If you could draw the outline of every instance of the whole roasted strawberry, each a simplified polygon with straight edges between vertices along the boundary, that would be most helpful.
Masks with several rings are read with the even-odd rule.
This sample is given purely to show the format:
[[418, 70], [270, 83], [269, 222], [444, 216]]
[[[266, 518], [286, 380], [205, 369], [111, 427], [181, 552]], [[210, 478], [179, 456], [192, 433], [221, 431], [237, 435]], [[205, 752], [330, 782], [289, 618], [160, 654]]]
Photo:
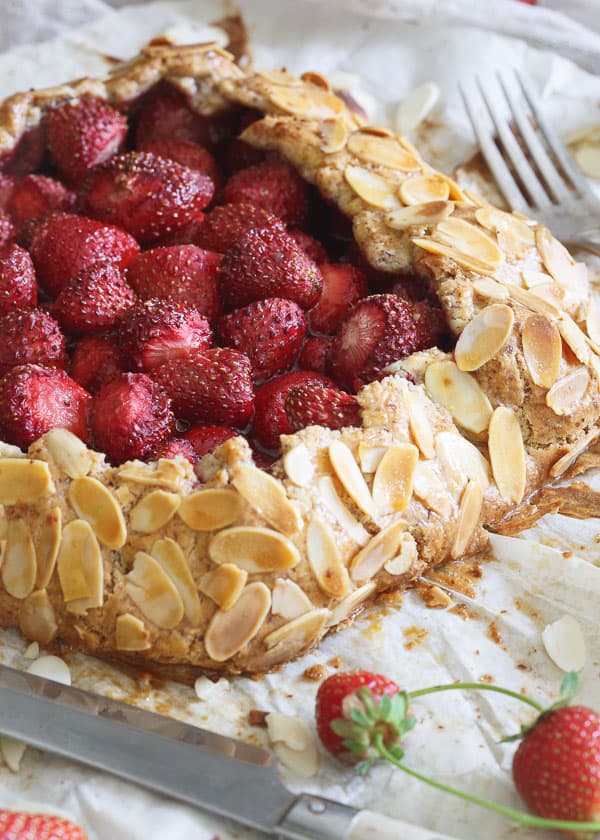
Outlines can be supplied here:
[[176, 162], [190, 169], [196, 170], [209, 176], [217, 188], [220, 184], [221, 178], [218, 166], [214, 157], [205, 147], [190, 141], [165, 138], [161, 140], [156, 140], [139, 147], [139, 151], [149, 152], [153, 154]]
[[43, 216], [51, 212], [59, 210], [66, 210], [74, 204], [75, 196], [58, 180], [42, 175], [33, 174], [27, 176], [16, 184], [8, 201], [7, 209], [18, 231], [29, 221]]
[[196, 464], [200, 459], [200, 455], [197, 454], [193, 446], [188, 440], [178, 437], [172, 437], [163, 442], [156, 450], [146, 457], [146, 460], [152, 461], [162, 458], [173, 459], [171, 458], [183, 457], [189, 461], [192, 465]]
[[15, 366], [30, 363], [35, 363], [49, 367], [64, 368], [66, 364], [65, 338], [56, 320], [48, 313], [41, 309], [12, 309], [0, 318], [0, 335], [3, 339], [0, 343], [0, 377]]
[[92, 394], [96, 394], [102, 387], [116, 378], [126, 370], [125, 363], [122, 353], [112, 337], [106, 336], [84, 336], [77, 343], [73, 351], [69, 373], [72, 378]]
[[158, 82], [143, 98], [138, 104], [135, 114], [136, 124], [135, 133], [136, 147], [140, 148], [151, 143], [164, 140], [204, 143], [208, 136], [207, 120], [196, 114], [190, 109], [188, 99], [182, 92], [166, 82]]
[[37, 300], [36, 274], [32, 260], [28, 252], [14, 243], [0, 249], [0, 315], [4, 315], [13, 309], [22, 309], [36, 306]]
[[291, 228], [288, 232], [301, 248], [308, 257], [320, 266], [323, 263], [327, 261], [327, 253], [323, 245], [314, 237], [298, 228]]
[[274, 229], [283, 234], [285, 230], [283, 223], [275, 215], [260, 207], [245, 203], [235, 203], [215, 207], [205, 215], [195, 237], [196, 243], [202, 247], [223, 254], [233, 246], [250, 230]]
[[320, 263], [319, 268], [323, 278], [323, 285], [322, 292], [317, 302], [307, 313], [310, 328], [313, 333], [328, 334], [334, 334], [342, 320], [356, 303], [367, 294], [368, 287], [365, 276], [360, 270], [349, 264]]
[[0, 209], [0, 248], [14, 241], [15, 237], [15, 228], [9, 216]]
[[17, 183], [17, 179], [13, 176], [1, 173], [0, 174], [0, 211], [6, 211], [9, 200]]
[[136, 299], [134, 291], [125, 281], [118, 267], [109, 263], [97, 263], [85, 269], [65, 286], [58, 295], [52, 307], [52, 313], [65, 332], [72, 335], [94, 335], [110, 329], [134, 306]]
[[7, 160], [2, 161], [3, 171], [10, 175], [23, 176], [31, 173], [40, 168], [46, 153], [46, 139], [45, 120], [24, 131]]
[[228, 426], [194, 425], [184, 433], [184, 437], [192, 446], [195, 452], [199, 458], [211, 452], [218, 446], [226, 440], [239, 434], [237, 430]]
[[293, 167], [285, 162], [264, 162], [235, 173], [229, 180], [224, 189], [222, 198], [224, 203], [247, 203], [260, 207], [281, 219], [285, 225], [303, 228], [308, 220], [309, 193], [307, 185]]
[[79, 827], [62, 817], [52, 815], [45, 813], [35, 813], [10, 811], [0, 808], [0, 837], [10, 840], [87, 840], [87, 834]]
[[319, 385], [304, 384], [292, 389], [285, 400], [285, 412], [293, 431], [297, 431], [311, 425], [316, 425], [334, 429], [339, 429], [350, 426], [361, 426], [360, 406], [355, 397], [337, 388], [326, 387]]
[[307, 338], [298, 359], [298, 367], [302, 370], [325, 374], [329, 367], [329, 357], [333, 340], [331, 336], [315, 336]]

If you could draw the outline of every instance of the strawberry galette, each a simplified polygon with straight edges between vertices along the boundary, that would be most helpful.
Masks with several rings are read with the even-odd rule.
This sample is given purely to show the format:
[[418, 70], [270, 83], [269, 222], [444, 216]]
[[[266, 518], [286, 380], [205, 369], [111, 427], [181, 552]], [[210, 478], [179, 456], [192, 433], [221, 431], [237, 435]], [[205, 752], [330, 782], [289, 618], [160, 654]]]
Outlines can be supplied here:
[[301, 654], [383, 592], [405, 588], [432, 565], [484, 548], [487, 528], [519, 530], [543, 511], [542, 487], [569, 472], [599, 435], [600, 320], [589, 295], [585, 271], [541, 224], [496, 209], [427, 165], [406, 139], [363, 124], [359, 110], [336, 95], [322, 75], [244, 72], [215, 44], [179, 47], [155, 43], [103, 81], [85, 79], [55, 89], [17, 94], [0, 107], [0, 435], [1, 570], [0, 620], [42, 644], [60, 643], [188, 680], [202, 670], [262, 671]]

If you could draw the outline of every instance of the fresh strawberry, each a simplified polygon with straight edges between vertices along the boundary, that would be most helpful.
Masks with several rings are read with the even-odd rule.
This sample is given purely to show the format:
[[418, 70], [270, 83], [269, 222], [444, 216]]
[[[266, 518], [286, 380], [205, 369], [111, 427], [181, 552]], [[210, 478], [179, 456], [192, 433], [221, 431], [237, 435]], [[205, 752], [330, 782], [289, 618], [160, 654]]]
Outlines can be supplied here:
[[185, 141], [203, 143], [207, 138], [207, 120], [194, 113], [190, 108], [188, 99], [183, 93], [167, 83], [163, 82], [158, 84], [147, 93], [139, 104], [136, 113], [135, 141], [137, 149], [160, 140]]
[[17, 179], [12, 176], [0, 173], [0, 211], [5, 211], [11, 196], [13, 190], [17, 183]]
[[133, 237], [121, 229], [85, 217], [57, 212], [35, 226], [30, 248], [40, 285], [52, 297], [56, 297], [64, 286], [84, 269], [99, 261], [112, 263], [123, 269], [139, 251], [139, 246]]
[[124, 140], [127, 132], [127, 122], [125, 117], [101, 99], [86, 94], [76, 100], [66, 100], [49, 109], [46, 116], [48, 147], [55, 164], [61, 175], [70, 183], [78, 184], [90, 168], [105, 161], [117, 152]]
[[63, 371], [34, 364], [24, 364], [13, 368], [0, 380], [0, 429], [5, 440], [25, 449], [35, 440], [54, 427], [67, 428], [84, 441], [88, 441], [87, 408], [93, 397]]
[[262, 163], [265, 159], [265, 153], [236, 137], [227, 144], [224, 155], [224, 162], [226, 170], [231, 173]]
[[83, 830], [70, 821], [58, 816], [41, 813], [37, 814], [18, 812], [0, 809], [0, 837], [4, 840], [88, 840], [87, 836]]
[[333, 429], [339, 429], [349, 426], [361, 426], [361, 420], [360, 407], [355, 397], [337, 388], [324, 387], [320, 385], [305, 384], [291, 390], [286, 399], [284, 408], [293, 432], [311, 425], [318, 425]]
[[0, 209], [0, 248], [15, 240], [15, 228], [9, 216]]
[[261, 383], [290, 368], [294, 363], [299, 353], [306, 334], [306, 318], [301, 308], [294, 302], [280, 298], [269, 298], [235, 310], [222, 318], [217, 326], [222, 345], [233, 347], [245, 353], [250, 360], [255, 383]]
[[301, 370], [310, 371], [325, 374], [329, 366], [329, 357], [333, 340], [330, 336], [318, 336], [316, 337], [308, 337], [305, 342], [301, 352], [298, 358], [298, 366]]
[[15, 366], [30, 363], [51, 367], [64, 368], [66, 364], [65, 339], [59, 325], [51, 315], [41, 309], [12, 309], [0, 318], [0, 334], [2, 338], [0, 345], [0, 377]]
[[204, 147], [196, 143], [184, 140], [177, 140], [165, 138], [148, 143], [142, 146], [138, 151], [149, 152], [160, 157], [175, 161], [183, 166], [203, 173], [209, 176], [218, 189], [221, 179], [219, 168], [213, 155]]
[[223, 254], [233, 246], [250, 230], [274, 229], [283, 234], [285, 229], [281, 221], [271, 213], [264, 209], [250, 204], [239, 203], [217, 206], [205, 215], [196, 235], [195, 241], [202, 247]]
[[61, 182], [49, 177], [34, 174], [27, 176], [15, 186], [8, 202], [7, 209], [17, 229], [21, 229], [29, 220], [38, 218], [56, 210], [66, 210], [74, 204], [75, 196]]
[[40, 122], [23, 133], [9, 158], [2, 167], [4, 172], [12, 175], [23, 176], [31, 173], [39, 169], [43, 162], [46, 151], [46, 141], [45, 120]]
[[254, 437], [261, 446], [269, 450], [277, 450], [280, 445], [280, 434], [291, 434], [293, 430], [285, 409], [285, 403], [288, 396], [293, 389], [303, 385], [311, 385], [337, 388], [336, 383], [327, 377], [314, 373], [302, 371], [295, 371], [278, 377], [257, 389], [255, 403], [255, 411], [252, 426], [252, 432]]
[[117, 342], [125, 357], [133, 369], [149, 371], [163, 364], [172, 366], [195, 351], [208, 349], [211, 344], [212, 334], [209, 322], [196, 309], [165, 300], [152, 299], [136, 304], [118, 326], [117, 333]]
[[119, 464], [127, 460], [146, 458], [171, 436], [173, 421], [169, 397], [163, 388], [143, 373], [124, 373], [103, 387], [92, 400], [90, 410], [90, 426], [96, 447], [106, 453], [111, 464]]
[[214, 185], [209, 177], [201, 173], [184, 167], [173, 161], [158, 157], [150, 153], [129, 152], [115, 157], [89, 171], [81, 186], [80, 199], [86, 212], [104, 222], [117, 224], [134, 236], [141, 244], [148, 245], [184, 227], [195, 219], [212, 198], [214, 193]]
[[0, 247], [0, 315], [4, 315], [13, 309], [36, 307], [37, 299], [36, 275], [32, 260], [28, 252], [16, 244]]
[[184, 433], [184, 437], [192, 446], [195, 452], [199, 458], [211, 452], [218, 446], [226, 440], [239, 434], [238, 431], [228, 426], [219, 426], [197, 425], [192, 427]]
[[118, 267], [109, 263], [97, 263], [85, 269], [65, 286], [57, 297], [52, 308], [52, 313], [65, 332], [74, 335], [90, 335], [100, 333], [112, 328], [121, 317], [132, 308], [136, 300], [135, 292], [125, 281]]
[[308, 218], [309, 196], [308, 186], [293, 167], [285, 162], [264, 162], [240, 171], [231, 176], [223, 191], [222, 203], [249, 203], [264, 209], [280, 218], [285, 225], [302, 228], [306, 225]]
[[349, 264], [321, 263], [319, 267], [323, 278], [323, 287], [321, 295], [316, 303], [307, 314], [310, 328], [313, 333], [334, 334], [340, 323], [352, 307], [356, 303], [367, 294], [368, 288], [365, 276], [361, 271]]
[[172, 459], [180, 456], [185, 458], [193, 465], [199, 461], [200, 457], [196, 452], [193, 445], [187, 439], [176, 437], [172, 437], [159, 446], [148, 458], [148, 460], [157, 460], [161, 458]]
[[243, 428], [251, 418], [254, 405], [254, 392], [252, 383], [250, 362], [244, 354], [229, 348], [214, 348], [203, 351], [198, 351], [180, 360], [175, 367], [172, 363], [163, 364], [152, 371], [152, 376], [167, 392], [171, 398], [176, 416], [193, 422], [221, 424]]
[[219, 268], [219, 287], [223, 303], [229, 307], [238, 307], [254, 301], [276, 296], [292, 300], [304, 309], [311, 307], [317, 300], [321, 292], [322, 278], [319, 270], [315, 263], [307, 257], [294, 240], [288, 235], [272, 229], [249, 230], [224, 256]]
[[118, 377], [126, 368], [120, 349], [112, 339], [106, 336], [85, 336], [78, 341], [73, 352], [70, 369], [70, 376], [90, 393], [95, 394], [105, 385]]
[[126, 279], [143, 301], [152, 298], [159, 298], [195, 308], [210, 321], [214, 321], [220, 313], [221, 306], [217, 286], [217, 270], [222, 255], [191, 245], [179, 245], [152, 249], [135, 257], [128, 265]]
[[323, 245], [316, 239], [307, 233], [297, 228], [291, 228], [288, 232], [301, 248], [308, 257], [320, 266], [320, 264], [326, 262], [327, 258], [327, 253]]

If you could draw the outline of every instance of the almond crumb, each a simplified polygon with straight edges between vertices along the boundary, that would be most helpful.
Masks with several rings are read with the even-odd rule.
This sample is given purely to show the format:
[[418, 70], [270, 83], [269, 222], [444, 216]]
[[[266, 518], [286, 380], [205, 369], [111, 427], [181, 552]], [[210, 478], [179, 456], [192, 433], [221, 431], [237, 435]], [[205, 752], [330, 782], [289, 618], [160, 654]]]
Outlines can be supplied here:
[[337, 668], [341, 667], [342, 663], [342, 659], [340, 656], [336, 656], [331, 659], [327, 662], [328, 665], [333, 668]]
[[417, 587], [418, 595], [428, 608], [433, 609], [445, 608], [452, 604], [452, 600], [448, 594], [438, 586], [426, 584], [422, 584]]
[[265, 728], [267, 727], [266, 719], [269, 713], [268, 711], [257, 709], [251, 709], [248, 714], [248, 722], [250, 726], [255, 726]]
[[494, 683], [494, 678], [489, 674], [484, 674], [479, 678], [479, 682], [485, 683], [488, 684]]
[[316, 664], [305, 669], [302, 675], [304, 679], [318, 682], [322, 680], [326, 676], [327, 672], [326, 668], [322, 665]]
[[404, 630], [404, 635], [407, 640], [404, 645], [406, 649], [410, 650], [424, 641], [428, 634], [428, 631], [422, 628], [416, 626], [412, 626]]

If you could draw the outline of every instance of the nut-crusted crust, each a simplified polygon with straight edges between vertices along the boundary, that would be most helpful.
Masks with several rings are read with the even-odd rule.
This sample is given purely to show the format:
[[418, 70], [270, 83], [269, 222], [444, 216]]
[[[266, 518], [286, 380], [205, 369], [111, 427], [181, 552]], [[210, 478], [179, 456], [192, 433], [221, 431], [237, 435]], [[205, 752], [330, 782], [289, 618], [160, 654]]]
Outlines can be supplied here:
[[73, 647], [188, 680], [203, 671], [263, 671], [309, 650], [331, 629], [353, 615], [381, 591], [405, 588], [430, 566], [484, 547], [487, 529], [536, 518], [531, 495], [566, 471], [598, 436], [600, 353], [596, 314], [590, 307], [585, 271], [543, 227], [516, 214], [499, 212], [430, 168], [404, 139], [363, 125], [317, 74], [243, 73], [225, 52], [207, 44], [187, 48], [151, 45], [104, 81], [81, 80], [55, 89], [14, 95], [0, 107], [0, 156], [9, 155], [24, 132], [36, 125], [53, 102], [90, 92], [119, 105], [130, 101], [164, 77], [187, 93], [198, 112], [209, 114], [234, 104], [248, 105], [266, 114], [244, 131], [244, 139], [260, 148], [277, 150], [353, 221], [355, 237], [371, 264], [382, 271], [416, 271], [436, 292], [458, 341], [454, 355], [431, 350], [394, 364], [388, 377], [360, 392], [363, 426], [334, 431], [314, 426], [282, 439], [283, 452], [272, 477], [254, 467], [250, 449], [242, 437], [229, 440], [199, 464], [200, 483], [187, 461], [131, 462], [113, 469], [64, 430], [53, 430], [31, 446], [27, 457], [7, 445], [0, 453], [0, 578], [0, 624], [18, 625], [26, 636], [45, 645], [59, 639]]

